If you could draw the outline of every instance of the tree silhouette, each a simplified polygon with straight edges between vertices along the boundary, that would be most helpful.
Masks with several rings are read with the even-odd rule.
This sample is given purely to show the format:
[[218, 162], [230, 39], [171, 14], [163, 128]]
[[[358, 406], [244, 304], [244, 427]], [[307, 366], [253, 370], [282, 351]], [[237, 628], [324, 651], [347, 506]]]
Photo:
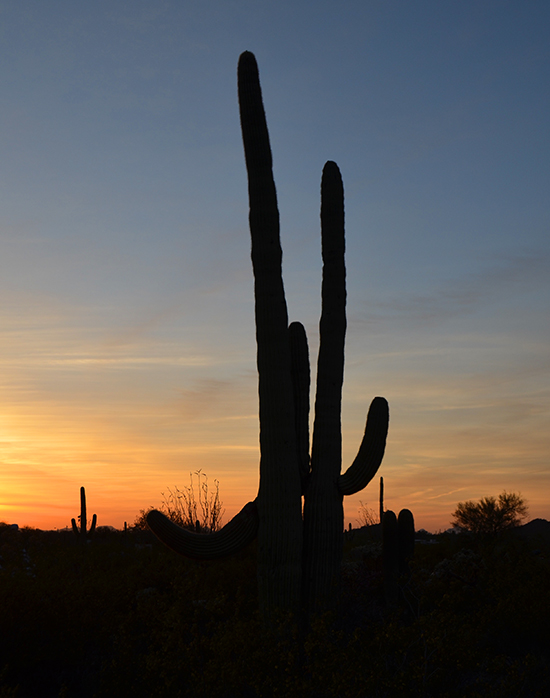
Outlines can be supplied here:
[[507, 529], [520, 525], [521, 521], [527, 516], [528, 507], [520, 494], [503, 492], [497, 497], [484, 497], [479, 502], [469, 501], [458, 503], [457, 508], [453, 514], [453, 525], [461, 530], [477, 533], [495, 534]]

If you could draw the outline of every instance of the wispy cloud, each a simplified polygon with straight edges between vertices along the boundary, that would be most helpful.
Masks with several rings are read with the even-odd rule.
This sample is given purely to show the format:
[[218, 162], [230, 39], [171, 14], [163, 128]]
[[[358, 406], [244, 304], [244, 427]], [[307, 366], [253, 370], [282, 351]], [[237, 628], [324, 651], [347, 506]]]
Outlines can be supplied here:
[[443, 497], [447, 497], [458, 492], [459, 492], [463, 491], [467, 489], [466, 487], [460, 487], [443, 493], [432, 496], [427, 497], [428, 500], [433, 500], [438, 499]]
[[544, 250], [515, 255], [496, 255], [497, 259], [490, 262], [483, 270], [450, 280], [436, 288], [424, 293], [411, 293], [379, 302], [363, 312], [357, 312], [350, 318], [350, 322], [358, 324], [399, 322], [423, 327], [449, 321], [456, 317], [471, 314], [483, 306], [494, 302], [503, 303], [514, 297], [542, 287], [546, 292], [550, 292], [550, 253]]

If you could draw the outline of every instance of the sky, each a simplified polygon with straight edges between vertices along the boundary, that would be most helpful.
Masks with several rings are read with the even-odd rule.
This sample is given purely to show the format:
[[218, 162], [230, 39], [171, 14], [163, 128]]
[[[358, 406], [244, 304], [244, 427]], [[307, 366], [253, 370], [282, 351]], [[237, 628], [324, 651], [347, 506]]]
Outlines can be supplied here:
[[[411, 508], [418, 528], [436, 531], [448, 528], [457, 502], [519, 491], [529, 505], [529, 518], [550, 518], [550, 203], [550, 4], [545, 0], [350, 0], [343, 2], [292, 0], [94, 0], [1, 0], [0, 15], [0, 521], [49, 529], [66, 527], [79, 512], [79, 487], [86, 486], [89, 517], [96, 512], [99, 526], [132, 523], [141, 509], [160, 505], [163, 491], [188, 485], [191, 472], [205, 472], [212, 490], [217, 480], [227, 522], [258, 489], [258, 407], [253, 294], [246, 177], [237, 104], [236, 67], [241, 51], [252, 50], [258, 61], [273, 154], [280, 213], [284, 279], [290, 320], [301, 320], [307, 330], [313, 367], [317, 357], [321, 272], [319, 202], [320, 173], [327, 159], [338, 162], [345, 186], [348, 314], [342, 419], [344, 469], [356, 457], [370, 400], [380, 394], [390, 403], [390, 428], [383, 466], [386, 509]], [[346, 525], [357, 526], [361, 504], [378, 512], [378, 475], [364, 491], [344, 500]]]

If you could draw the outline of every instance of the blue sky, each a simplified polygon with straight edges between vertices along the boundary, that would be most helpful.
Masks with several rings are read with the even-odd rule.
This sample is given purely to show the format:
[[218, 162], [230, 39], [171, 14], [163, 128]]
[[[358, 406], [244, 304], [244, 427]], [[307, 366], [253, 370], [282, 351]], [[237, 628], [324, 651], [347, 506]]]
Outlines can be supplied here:
[[[100, 522], [121, 525], [199, 468], [218, 481], [228, 516], [257, 493], [258, 436], [252, 277], [247, 222], [247, 189], [237, 105], [236, 64], [242, 50], [254, 51], [259, 64], [277, 181], [289, 316], [305, 323], [314, 360], [320, 304], [319, 184], [324, 161], [335, 160], [342, 171], [346, 196], [348, 331], [343, 415], [345, 464], [355, 457], [371, 397], [382, 394], [390, 401], [391, 427], [383, 467], [388, 508], [411, 507], [420, 526], [445, 529], [456, 502], [508, 490], [523, 492], [533, 516], [549, 517], [550, 303], [549, 127], [550, 5], [534, 1], [302, 2], [139, 2], [6, 1], [0, 5], [1, 108], [0, 195], [0, 332], [0, 519], [49, 527], [66, 525], [74, 514], [82, 483]], [[376, 509], [377, 482], [346, 503], [346, 520], [355, 523], [359, 499]]]

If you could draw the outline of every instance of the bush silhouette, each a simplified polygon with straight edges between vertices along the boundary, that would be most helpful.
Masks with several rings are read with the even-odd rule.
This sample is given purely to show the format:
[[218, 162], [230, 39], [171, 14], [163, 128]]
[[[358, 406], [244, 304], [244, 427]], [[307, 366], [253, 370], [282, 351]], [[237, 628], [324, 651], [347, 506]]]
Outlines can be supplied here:
[[484, 497], [478, 502], [468, 501], [458, 503], [457, 508], [453, 514], [453, 525], [462, 530], [478, 534], [495, 534], [507, 529], [518, 526], [526, 516], [528, 508], [521, 495], [504, 491], [497, 497]]
[[[220, 529], [223, 516], [225, 512], [219, 493], [219, 481], [214, 479], [214, 487], [209, 489], [208, 478], [200, 469], [194, 473], [190, 473], [190, 485], [182, 488], [174, 487], [174, 489], [168, 488], [168, 494], [162, 493], [163, 499], [161, 510], [169, 520], [188, 530], [201, 533], [212, 533]], [[147, 516], [155, 507], [150, 507], [146, 510], [141, 510], [134, 522], [134, 528], [141, 530], [148, 530], [147, 521]], [[197, 485], [194, 484], [194, 474], [197, 478]]]

